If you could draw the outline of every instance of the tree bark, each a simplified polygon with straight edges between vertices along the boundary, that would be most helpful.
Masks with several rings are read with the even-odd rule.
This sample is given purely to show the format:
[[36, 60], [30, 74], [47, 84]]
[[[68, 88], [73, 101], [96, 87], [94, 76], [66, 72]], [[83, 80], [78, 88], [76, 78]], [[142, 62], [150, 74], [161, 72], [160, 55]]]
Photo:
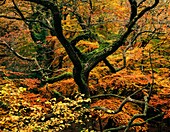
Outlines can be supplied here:
[[73, 76], [75, 81], [79, 88], [79, 92], [85, 95], [86, 99], [87, 98], [91, 95], [90, 94], [88, 86], [88, 79], [89, 75], [87, 72], [87, 74], [81, 69], [75, 68], [74, 66], [73, 72]]

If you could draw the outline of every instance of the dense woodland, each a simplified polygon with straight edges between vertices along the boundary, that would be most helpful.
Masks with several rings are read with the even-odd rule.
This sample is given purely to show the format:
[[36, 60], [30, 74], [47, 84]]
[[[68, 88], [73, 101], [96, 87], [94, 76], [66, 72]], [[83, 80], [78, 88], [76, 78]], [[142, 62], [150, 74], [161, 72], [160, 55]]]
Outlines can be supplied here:
[[25, 132], [54, 132], [58, 131], [65, 132], [136, 132], [168, 132], [170, 129], [170, 29], [170, 5], [168, 0], [161, 1], [159, 0], [1, 0], [0, 3], [0, 131]]

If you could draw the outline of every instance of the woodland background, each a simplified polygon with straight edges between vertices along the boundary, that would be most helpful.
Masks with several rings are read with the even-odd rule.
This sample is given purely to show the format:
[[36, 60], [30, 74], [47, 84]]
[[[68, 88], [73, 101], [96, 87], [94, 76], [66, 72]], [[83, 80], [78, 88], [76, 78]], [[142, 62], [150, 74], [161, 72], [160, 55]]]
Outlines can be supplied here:
[[[6, 0], [1, 2], [0, 7], [0, 131], [63, 131], [67, 132], [72, 131], [76, 132], [101, 131], [121, 131], [139, 132], [143, 131], [166, 132], [170, 126], [170, 27], [170, 8], [169, 1], [159, 1], [158, 5], [144, 14], [137, 22], [135, 20], [140, 12], [153, 4], [154, 0], [135, 1], [137, 5], [135, 11], [133, 0], [107, 0], [103, 1], [97, 0], [63, 0], [55, 1], [38, 0], [55, 4], [59, 7], [59, 12], [61, 16], [61, 26], [63, 36], [57, 35], [59, 27], [55, 27], [55, 21], [51, 16], [52, 8], [43, 6], [41, 3], [30, 0], [20, 0], [16, 1], [12, 0]], [[76, 64], [79, 65], [78, 61], [74, 63], [74, 57], [70, 59], [70, 55], [61, 40], [62, 36], [71, 43], [80, 61], [82, 68], [90, 67], [90, 58], [92, 54], [96, 52], [94, 56], [102, 50], [108, 47], [115, 42], [123, 42], [113, 53], [111, 53], [92, 67], [87, 78], [82, 77], [84, 70], [77, 70]], [[78, 75], [75, 71], [82, 72], [80, 77], [87, 85], [80, 87], [81, 85], [77, 79]], [[121, 38], [126, 30], [131, 32], [124, 41]]]

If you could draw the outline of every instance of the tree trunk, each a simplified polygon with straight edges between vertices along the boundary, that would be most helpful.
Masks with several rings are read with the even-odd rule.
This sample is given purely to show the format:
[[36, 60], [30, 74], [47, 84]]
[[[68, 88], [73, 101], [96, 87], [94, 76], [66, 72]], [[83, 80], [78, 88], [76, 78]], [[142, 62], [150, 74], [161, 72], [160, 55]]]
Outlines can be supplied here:
[[84, 94], [87, 99], [90, 95], [90, 94], [88, 86], [88, 80], [89, 74], [84, 72], [82, 69], [74, 68], [73, 71], [73, 76], [75, 81], [79, 88], [79, 92], [82, 94]]

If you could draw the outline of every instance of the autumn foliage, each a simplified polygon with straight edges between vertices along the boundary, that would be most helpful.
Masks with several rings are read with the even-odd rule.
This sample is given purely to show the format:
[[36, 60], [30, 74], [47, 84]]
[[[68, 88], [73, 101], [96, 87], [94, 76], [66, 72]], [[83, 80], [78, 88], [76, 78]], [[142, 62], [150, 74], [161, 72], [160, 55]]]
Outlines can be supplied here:
[[[131, 0], [127, 1], [108, 0], [102, 1], [93, 0], [85, 1], [76, 0], [76, 4], [71, 0], [58, 1], [57, 5], [61, 14], [61, 25], [63, 36], [51, 29], [56, 21], [52, 21], [51, 11], [31, 0], [19, 1], [9, 0], [0, 6], [0, 37], [0, 131], [56, 131], [71, 132], [116, 131], [120, 130], [141, 132], [142, 131], [166, 131], [170, 126], [170, 52], [169, 37], [170, 33], [169, 24], [170, 7], [169, 2], [161, 2], [151, 10], [145, 13], [140, 19], [135, 22], [138, 15], [133, 16]], [[115, 46], [117, 42], [123, 43], [115, 51], [99, 61], [95, 63], [92, 60], [99, 54], [105, 54], [111, 45]], [[144, 10], [151, 5], [153, 1], [147, 1], [141, 2], [137, 1], [137, 14]], [[69, 52], [65, 43], [72, 44], [72, 49], [75, 53], [75, 58]], [[63, 45], [62, 37], [66, 39]], [[121, 39], [122, 36], [126, 37], [125, 40]], [[134, 22], [133, 28], [130, 26]], [[126, 36], [129, 29], [130, 33]], [[88, 72], [88, 65], [90, 70]], [[78, 61], [75, 61], [76, 57]]]

